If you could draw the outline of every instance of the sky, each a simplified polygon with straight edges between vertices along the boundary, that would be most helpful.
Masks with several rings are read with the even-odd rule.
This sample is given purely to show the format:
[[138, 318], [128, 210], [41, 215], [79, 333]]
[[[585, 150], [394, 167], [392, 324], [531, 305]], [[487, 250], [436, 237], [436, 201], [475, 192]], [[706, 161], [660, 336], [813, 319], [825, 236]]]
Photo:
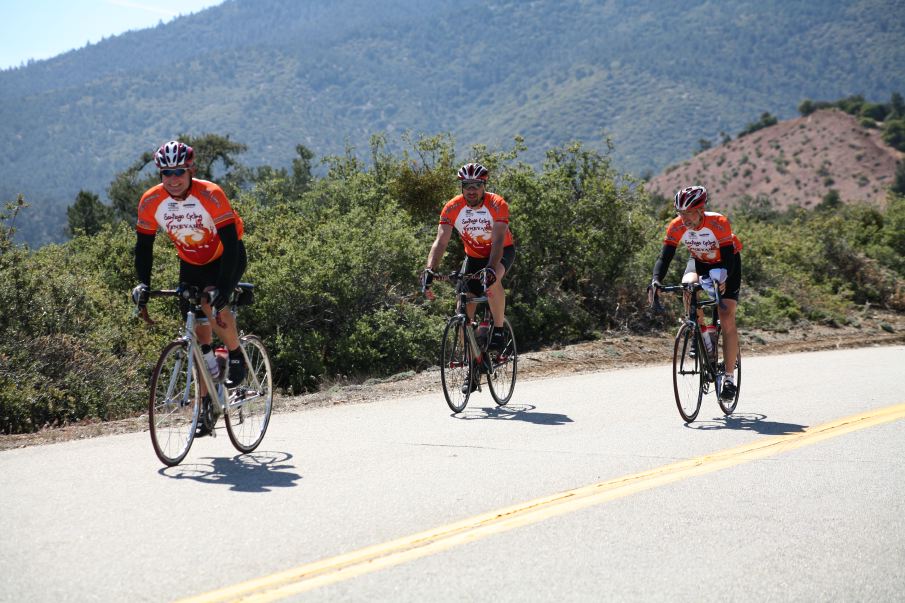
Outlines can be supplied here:
[[223, 0], [16, 0], [0, 0], [0, 69], [16, 68], [31, 59], [46, 59], [127, 31], [154, 27], [161, 21], [165, 23], [178, 16], [197, 12], [208, 7], [221, 4]]

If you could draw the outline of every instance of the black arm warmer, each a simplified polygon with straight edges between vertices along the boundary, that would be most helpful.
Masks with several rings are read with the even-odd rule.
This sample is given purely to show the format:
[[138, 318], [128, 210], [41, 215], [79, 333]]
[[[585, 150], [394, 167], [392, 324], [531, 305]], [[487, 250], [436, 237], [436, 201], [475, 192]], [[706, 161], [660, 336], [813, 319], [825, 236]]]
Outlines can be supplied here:
[[719, 263], [719, 267], [726, 270], [727, 278], [731, 274], [731, 270], [734, 266], [735, 250], [734, 245], [732, 243], [720, 247], [720, 251], [721, 259]]
[[157, 234], [150, 235], [142, 233], [137, 233], [137, 238], [135, 248], [135, 268], [138, 281], [150, 287], [153, 261], [153, 245]]
[[231, 290], [236, 284], [233, 280], [235, 274], [239, 251], [239, 242], [238, 235], [235, 224], [230, 224], [217, 229], [223, 246], [223, 253], [220, 258], [220, 268], [216, 286], [218, 290], [228, 295]]
[[671, 262], [675, 255], [677, 247], [669, 245], [664, 245], [653, 269], [653, 278], [662, 283], [670, 266]]

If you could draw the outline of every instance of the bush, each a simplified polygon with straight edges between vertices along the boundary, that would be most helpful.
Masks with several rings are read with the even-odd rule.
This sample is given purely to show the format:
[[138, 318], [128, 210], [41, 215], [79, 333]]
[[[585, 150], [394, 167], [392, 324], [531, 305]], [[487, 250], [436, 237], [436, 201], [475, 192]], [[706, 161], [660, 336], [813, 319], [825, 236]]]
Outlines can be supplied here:
[[889, 120], [884, 124], [882, 137], [885, 142], [894, 148], [900, 151], [905, 151], [905, 119], [896, 119], [894, 120]]

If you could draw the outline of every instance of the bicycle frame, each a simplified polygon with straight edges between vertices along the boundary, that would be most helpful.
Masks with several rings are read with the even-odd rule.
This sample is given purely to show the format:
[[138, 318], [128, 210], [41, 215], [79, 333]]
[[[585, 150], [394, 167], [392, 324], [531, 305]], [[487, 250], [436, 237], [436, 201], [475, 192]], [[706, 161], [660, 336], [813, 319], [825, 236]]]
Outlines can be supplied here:
[[[255, 398], [245, 398], [244, 395], [231, 402], [228, 398], [228, 390], [223, 382], [214, 380], [205, 361], [195, 332], [196, 320], [195, 311], [200, 309], [200, 300], [194, 296], [189, 297], [190, 308], [186, 315], [185, 327], [182, 335], [179, 340], [186, 342], [191, 351], [188, 361], [188, 374], [184, 394], [187, 396], [194, 381], [194, 374], [193, 368], [196, 364], [199, 368], [198, 373], [208, 393], [217, 403], [222, 412], [226, 412], [228, 408], [238, 408]], [[239, 346], [246, 366], [252, 366], [247, 352], [242, 342], [243, 332], [239, 332]], [[178, 296], [178, 292], [174, 290], [151, 291], [149, 297]], [[252, 384], [255, 391], [262, 392], [262, 385], [253, 370], [247, 377], [253, 380]], [[232, 304], [231, 309], [234, 316], [238, 317], [237, 307]], [[170, 382], [168, 390], [172, 389], [174, 383]]]
[[475, 317], [481, 304], [485, 304], [484, 309], [483, 307], [485, 319], [489, 314], [492, 318], [492, 314], [487, 304], [489, 300], [486, 295], [469, 298], [464, 284], [466, 281], [465, 276], [458, 273], [452, 273], [448, 278], [458, 280], [457, 289], [456, 317], [463, 321], [465, 333], [474, 358], [479, 360], [485, 349], [478, 343], [473, 324], [473, 320], [468, 317], [466, 309], [468, 304], [475, 304]]
[[[670, 286], [659, 287], [659, 291], [670, 292], [678, 292], [689, 293], [689, 310], [687, 315], [681, 319], [681, 323], [690, 325], [694, 330], [699, 355], [706, 360], [703, 365], [709, 376], [711, 381], [717, 382], [719, 374], [718, 368], [720, 351], [719, 347], [721, 331], [721, 325], [718, 308], [721, 300], [718, 284], [714, 283], [714, 298], [703, 301], [698, 300], [698, 292], [705, 289], [699, 282]], [[708, 353], [703, 340], [703, 334], [698, 319], [698, 310], [708, 308], [712, 308], [712, 323], [717, 330], [717, 334], [712, 353]]]

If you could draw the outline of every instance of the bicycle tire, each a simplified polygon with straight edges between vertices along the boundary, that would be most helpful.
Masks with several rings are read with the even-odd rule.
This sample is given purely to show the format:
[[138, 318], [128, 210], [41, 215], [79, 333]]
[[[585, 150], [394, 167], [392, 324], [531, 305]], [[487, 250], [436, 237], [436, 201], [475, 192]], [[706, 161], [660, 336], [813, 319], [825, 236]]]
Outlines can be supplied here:
[[471, 394], [471, 388], [466, 386], [472, 377], [473, 368], [471, 349], [465, 339], [464, 322], [462, 318], [454, 317], [448, 321], [444, 331], [441, 343], [440, 364], [441, 379], [444, 395], [449, 408], [456, 413], [462, 412], [466, 406]]
[[704, 384], [704, 372], [699, 354], [691, 355], [693, 338], [698, 340], [697, 346], [700, 351], [704, 349], [698, 330], [692, 325], [685, 323], [680, 328], [675, 339], [673, 361], [673, 380], [675, 400], [680, 415], [686, 423], [693, 422], [699, 413], [703, 396]]
[[518, 357], [515, 336], [508, 319], [504, 319], [503, 336], [504, 344], [500, 350], [487, 351], [483, 352], [489, 355], [490, 363], [487, 380], [491, 395], [498, 406], [504, 406], [511, 400], [517, 377], [517, 371]]
[[737, 352], [734, 374], [734, 383], [736, 387], [736, 392], [734, 398], [729, 401], [723, 400], [717, 391], [718, 403], [724, 414], [728, 416], [734, 412], [738, 403], [741, 386], [741, 359], [740, 348]]
[[258, 447], [266, 434], [272, 412], [273, 396], [273, 383], [270, 359], [262, 340], [256, 335], [246, 335], [239, 339], [249, 359], [246, 377], [240, 385], [229, 390], [225, 420], [227, 432], [234, 447], [241, 452], [250, 453]]
[[170, 343], [164, 348], [151, 376], [149, 406], [150, 436], [154, 450], [159, 459], [167, 466], [177, 466], [188, 454], [194, 439], [199, 416], [201, 397], [197, 379], [191, 379], [188, 372], [190, 348], [185, 341], [178, 340]]

